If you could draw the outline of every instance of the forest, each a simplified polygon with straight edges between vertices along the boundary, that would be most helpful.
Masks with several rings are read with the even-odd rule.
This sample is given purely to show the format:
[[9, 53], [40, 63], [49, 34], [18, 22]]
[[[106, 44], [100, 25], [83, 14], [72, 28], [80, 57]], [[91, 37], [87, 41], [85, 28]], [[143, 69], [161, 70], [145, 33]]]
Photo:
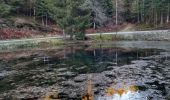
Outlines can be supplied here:
[[109, 25], [113, 25], [113, 27], [116, 23], [120, 25], [124, 23], [130, 23], [144, 25], [142, 24], [155, 28], [163, 26], [168, 24], [170, 20], [170, 0], [0, 0], [0, 19], [4, 18], [6, 19], [17, 16], [28, 17], [32, 18], [35, 22], [39, 23], [43, 26], [47, 27], [48, 25], [52, 23], [56, 25], [62, 30], [63, 34], [69, 34], [71, 38], [75, 35], [75, 37], [84, 37], [84, 34], [88, 28], [97, 29], [102, 27], [106, 27]]

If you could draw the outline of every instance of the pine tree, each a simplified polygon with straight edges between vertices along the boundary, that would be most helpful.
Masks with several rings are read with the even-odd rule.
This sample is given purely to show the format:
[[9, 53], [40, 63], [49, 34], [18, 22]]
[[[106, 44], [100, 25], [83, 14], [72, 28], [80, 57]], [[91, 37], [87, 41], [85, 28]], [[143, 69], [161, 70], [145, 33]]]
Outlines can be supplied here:
[[65, 32], [70, 35], [70, 39], [73, 39], [74, 34], [75, 35], [77, 39], [84, 39], [85, 35], [84, 36], [86, 28], [88, 28], [90, 23], [90, 15], [88, 11], [89, 10], [84, 10], [81, 8], [81, 4], [83, 4], [83, 0], [78, 0], [80, 1], [74, 0], [67, 0], [59, 1], [61, 0], [56, 0], [56, 4], [55, 2], [56, 9], [54, 6], [55, 11], [54, 14], [55, 12], [54, 18], [59, 26], [63, 29], [63, 33], [65, 34]]
[[6, 4], [2, 3], [0, 5], [0, 17], [5, 17], [10, 14], [11, 8], [12, 7]]
[[110, 17], [113, 17], [113, 11], [114, 13], [113, 9], [114, 11], [113, 6], [113, 0], [98, 0], [98, 1], [101, 5], [103, 9], [105, 14]]
[[54, 5], [53, 6], [54, 0], [37, 0], [36, 3], [36, 9], [37, 15], [40, 19], [41, 17], [42, 22], [42, 26], [43, 25], [47, 26], [48, 24], [48, 17], [49, 19], [51, 14], [52, 8]]

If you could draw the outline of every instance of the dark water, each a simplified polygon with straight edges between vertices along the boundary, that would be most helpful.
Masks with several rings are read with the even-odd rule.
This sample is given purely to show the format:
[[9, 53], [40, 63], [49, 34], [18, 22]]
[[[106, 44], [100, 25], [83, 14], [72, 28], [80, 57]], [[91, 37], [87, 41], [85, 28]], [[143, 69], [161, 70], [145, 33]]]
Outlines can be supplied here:
[[65, 100], [87, 100], [84, 98], [92, 98], [88, 100], [170, 100], [170, 57], [170, 53], [166, 50], [147, 48], [127, 48], [116, 47], [111, 45], [107, 46], [103, 44], [104, 45], [79, 45], [67, 46], [63, 48], [59, 49], [26, 50], [17, 51], [9, 52], [4, 52], [0, 53], [0, 99], [9, 100], [49, 100], [49, 98]]

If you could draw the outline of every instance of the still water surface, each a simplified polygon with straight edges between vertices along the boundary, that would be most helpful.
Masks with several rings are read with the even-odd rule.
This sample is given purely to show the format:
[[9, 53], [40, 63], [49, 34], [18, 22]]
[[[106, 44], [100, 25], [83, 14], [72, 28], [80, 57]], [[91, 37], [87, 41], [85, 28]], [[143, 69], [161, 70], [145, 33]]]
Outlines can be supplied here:
[[[145, 42], [135, 47], [128, 47], [126, 42], [126, 47], [123, 47], [119, 42], [115, 47], [115, 44], [109, 44], [73, 45], [66, 46], [62, 48], [54, 49], [44, 49], [20, 50], [4, 52], [0, 52], [0, 99], [7, 100], [48, 100], [52, 99], [63, 100], [170, 100], [170, 53], [168, 49], [162, 49], [158, 44], [155, 46], [154, 42], [147, 44], [147, 46]], [[170, 47], [168, 44], [166, 48]]]

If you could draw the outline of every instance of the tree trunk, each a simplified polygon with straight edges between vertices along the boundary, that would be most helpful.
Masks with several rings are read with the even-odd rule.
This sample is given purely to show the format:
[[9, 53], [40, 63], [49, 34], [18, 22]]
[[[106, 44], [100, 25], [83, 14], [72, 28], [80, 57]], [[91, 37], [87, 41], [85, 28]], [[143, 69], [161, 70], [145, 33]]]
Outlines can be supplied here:
[[138, 11], [138, 25], [140, 22], [140, 13], [139, 4], [139, 0], [137, 0], [137, 4], [138, 8], [137, 7]]
[[66, 38], [66, 36], [64, 28], [63, 30], [63, 35], [64, 41]]
[[167, 23], [169, 23], [170, 16], [169, 12], [170, 14], [170, 3], [168, 3], [168, 7], [167, 16]]
[[141, 20], [142, 23], [143, 21], [143, 14], [142, 10], [140, 10]]
[[143, 18], [143, 22], [145, 22], [145, 0], [143, 0], [143, 6], [142, 4], [143, 8], [143, 16], [142, 14]]
[[93, 25], [93, 29], [96, 29], [96, 23], [94, 21]]
[[47, 28], [48, 24], [48, 16], [46, 12], [46, 18], [45, 25]]
[[116, 0], [116, 26], [117, 28], [118, 20], [118, 0]]
[[163, 13], [161, 13], [161, 22], [160, 23], [162, 27], [163, 24]]
[[118, 0], [116, 0], [116, 31], [115, 40], [117, 37], [117, 32], [118, 20]]
[[96, 56], [96, 52], [94, 48], [93, 53], [94, 58]]
[[[154, 16], [154, 3], [153, 0], [152, 0], [152, 16], [150, 16], [150, 23], [152, 23], [154, 25], [155, 21], [154, 18], [156, 17]], [[153, 23], [152, 22], [153, 22]]]
[[35, 7], [33, 8], [34, 12], [34, 16], [33, 14], [34, 18], [34, 22], [36, 18], [35, 19], [36, 15], [36, 11]]
[[167, 23], [169, 23], [169, 14], [167, 14]]
[[44, 19], [42, 15], [42, 24], [44, 27]]
[[157, 10], [156, 12], [155, 23], [156, 29], [157, 27], [157, 23], [158, 17]]
[[31, 0], [29, 2], [29, 4], [30, 14], [28, 15], [32, 16], [32, 9]]

